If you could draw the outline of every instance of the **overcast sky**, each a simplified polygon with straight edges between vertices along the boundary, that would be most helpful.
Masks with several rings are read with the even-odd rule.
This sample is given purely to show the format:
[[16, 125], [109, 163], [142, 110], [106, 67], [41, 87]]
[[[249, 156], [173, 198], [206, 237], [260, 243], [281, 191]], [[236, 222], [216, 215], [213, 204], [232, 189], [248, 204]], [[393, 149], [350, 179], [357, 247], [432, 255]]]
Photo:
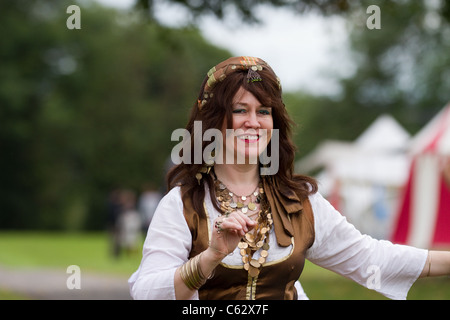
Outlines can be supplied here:
[[[212, 17], [201, 18], [199, 22], [199, 28], [207, 40], [214, 44], [227, 49], [234, 55], [247, 55], [260, 57], [271, 65], [280, 78], [285, 91], [305, 90], [317, 94], [335, 94], [339, 88], [336, 82], [331, 80], [331, 74], [348, 75], [353, 71], [351, 63], [348, 58], [347, 34], [344, 20], [338, 17], [326, 18], [311, 14], [307, 15], [296, 15], [285, 9], [278, 9], [270, 7], [260, 7], [255, 10], [256, 15], [261, 18], [263, 24], [251, 25], [244, 24], [231, 14], [224, 22]], [[165, 1], [157, 0], [155, 4], [155, 14], [159, 21], [170, 26], [181, 26], [187, 14], [181, 5], [168, 5]], [[136, 0], [95, 0], [103, 4], [123, 9], [130, 8]]]

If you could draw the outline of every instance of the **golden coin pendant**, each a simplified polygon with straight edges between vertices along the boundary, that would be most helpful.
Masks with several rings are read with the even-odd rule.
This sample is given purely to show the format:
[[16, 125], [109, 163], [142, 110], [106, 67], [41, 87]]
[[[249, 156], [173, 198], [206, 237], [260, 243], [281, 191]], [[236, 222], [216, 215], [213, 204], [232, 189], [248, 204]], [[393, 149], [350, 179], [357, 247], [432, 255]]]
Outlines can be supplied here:
[[250, 265], [249, 268], [248, 272], [251, 277], [255, 277], [259, 275], [260, 271], [259, 269], [254, 267]]

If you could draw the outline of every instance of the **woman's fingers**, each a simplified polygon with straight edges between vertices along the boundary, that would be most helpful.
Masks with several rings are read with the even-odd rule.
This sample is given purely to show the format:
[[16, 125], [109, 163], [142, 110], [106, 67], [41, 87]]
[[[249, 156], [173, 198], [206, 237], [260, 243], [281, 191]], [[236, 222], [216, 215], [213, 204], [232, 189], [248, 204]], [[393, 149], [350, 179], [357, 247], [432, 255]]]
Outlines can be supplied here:
[[244, 219], [247, 226], [249, 230], [253, 229], [256, 225], [256, 221], [253, 220], [246, 215], [242, 213], [241, 214], [241, 215]]
[[246, 232], [247, 232], [254, 228], [256, 224], [257, 223], [243, 213], [238, 211], [236, 211], [232, 213], [231, 216], [235, 217], [244, 228]]
[[217, 223], [216, 221], [216, 226], [219, 232], [221, 231], [225, 231], [242, 234], [243, 233], [245, 234], [244, 228], [241, 223], [238, 222], [235, 218], [231, 217], [225, 217], [221, 219], [219, 219]]
[[240, 215], [236, 213], [233, 213], [224, 219], [230, 224], [230, 228], [232, 228], [233, 225], [237, 230], [242, 230], [246, 232], [248, 231], [244, 218], [240, 216]]
[[256, 224], [255, 222], [245, 215], [236, 211], [225, 217], [219, 217], [216, 223], [217, 227], [223, 230], [234, 231], [238, 232], [242, 237], [245, 233], [251, 230]]
[[222, 252], [233, 252], [241, 239], [246, 233], [250, 231], [256, 226], [256, 222], [255, 222], [240, 211], [235, 211], [227, 216], [220, 216], [214, 220], [214, 231], [212, 235], [211, 242], [212, 246], [218, 250]]

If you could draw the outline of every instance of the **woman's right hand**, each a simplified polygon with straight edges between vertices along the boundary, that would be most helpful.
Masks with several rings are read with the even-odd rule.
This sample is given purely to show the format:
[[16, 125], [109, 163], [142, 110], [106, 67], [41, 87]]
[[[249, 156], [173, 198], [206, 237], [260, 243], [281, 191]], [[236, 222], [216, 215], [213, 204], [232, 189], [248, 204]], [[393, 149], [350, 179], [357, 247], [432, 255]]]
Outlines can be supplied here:
[[214, 227], [212, 231], [210, 249], [215, 252], [216, 258], [221, 261], [224, 257], [234, 251], [241, 239], [246, 233], [250, 231], [256, 226], [256, 222], [251, 219], [240, 211], [235, 211], [227, 216], [221, 216], [214, 220]]

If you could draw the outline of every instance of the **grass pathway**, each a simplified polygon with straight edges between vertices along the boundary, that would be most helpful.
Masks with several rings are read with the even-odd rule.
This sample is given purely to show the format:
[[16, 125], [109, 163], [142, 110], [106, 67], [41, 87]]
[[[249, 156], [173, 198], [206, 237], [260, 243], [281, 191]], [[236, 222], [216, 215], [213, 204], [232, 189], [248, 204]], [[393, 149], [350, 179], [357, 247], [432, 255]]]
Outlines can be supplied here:
[[[0, 232], [0, 299], [130, 299], [126, 280], [138, 267], [141, 257], [141, 248], [136, 255], [127, 257], [123, 256], [118, 259], [113, 259], [110, 254], [108, 234], [100, 232], [92, 233], [25, 232]], [[382, 295], [367, 289], [351, 281], [312, 264], [307, 261], [300, 280], [309, 298], [313, 300], [333, 299], [354, 300], [362, 300], [385, 299]], [[442, 277], [441, 278], [419, 279], [409, 292], [408, 299], [450, 299], [450, 277]], [[81, 289], [68, 290], [66, 283], [69, 275], [66, 268], [71, 265], [76, 265], [80, 267], [81, 273]]]
[[[48, 232], [0, 232], [0, 299], [131, 299], [128, 290], [127, 279], [138, 266], [140, 261], [140, 252], [133, 256], [114, 259], [110, 254], [108, 233], [70, 233]], [[66, 271], [69, 265], [77, 265], [80, 269], [80, 277], [81, 289], [67, 289], [67, 280], [73, 274]]]

